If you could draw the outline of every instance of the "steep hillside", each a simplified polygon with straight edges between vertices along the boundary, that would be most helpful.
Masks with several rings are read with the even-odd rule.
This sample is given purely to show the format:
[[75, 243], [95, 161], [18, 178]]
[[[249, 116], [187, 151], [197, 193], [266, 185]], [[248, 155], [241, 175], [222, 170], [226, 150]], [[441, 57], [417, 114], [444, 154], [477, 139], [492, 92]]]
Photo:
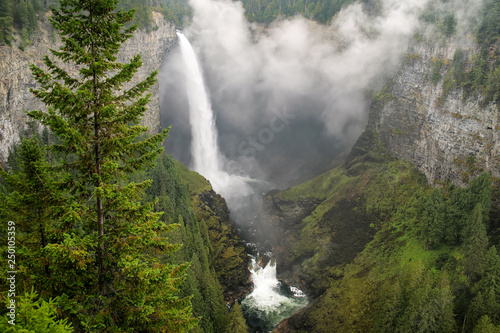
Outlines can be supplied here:
[[169, 238], [171, 242], [183, 244], [180, 250], [167, 260], [171, 263], [191, 262], [187, 279], [181, 289], [186, 296], [193, 296], [192, 302], [194, 315], [201, 318], [199, 327], [204, 332], [218, 332], [225, 331], [230, 322], [228, 315], [227, 305], [243, 299], [250, 290], [251, 284], [249, 277], [248, 260], [243, 244], [229, 216], [229, 211], [224, 199], [214, 192], [209, 182], [197, 173], [191, 171], [168, 155], [162, 155], [157, 161], [157, 165], [149, 171], [145, 177], [153, 180], [153, 184], [147, 191], [147, 200], [157, 200], [156, 210], [164, 212], [162, 219], [169, 224], [175, 223], [181, 225]]
[[[500, 290], [496, 281], [500, 270], [500, 257], [497, 252], [500, 231], [499, 180], [500, 174], [498, 62], [499, 47], [498, 12], [500, 5], [499, 1], [487, 1], [473, 32], [456, 34], [453, 13], [438, 13], [433, 2], [421, 18], [436, 23], [441, 32], [417, 34], [399, 68], [387, 81], [384, 87], [372, 97], [367, 128], [353, 148], [344, 165], [291, 189], [267, 193], [264, 199], [268, 220], [285, 236], [275, 250], [278, 260], [278, 274], [288, 283], [303, 287], [314, 299], [310, 305], [279, 325], [275, 332], [448, 332], [461, 330], [469, 332], [492, 332], [499, 329]], [[450, 24], [446, 32], [447, 17]]]
[[[490, 172], [496, 177], [500, 177], [500, 42], [500, 27], [498, 19], [500, 12], [500, 0], [484, 0], [478, 8], [469, 3], [465, 5], [459, 1], [444, 3], [430, 0], [420, 18], [427, 28], [416, 34], [399, 69], [388, 81], [383, 89], [374, 96], [369, 122], [379, 133], [382, 142], [394, 156], [411, 161], [432, 183], [449, 179], [455, 184], [464, 186], [470, 180], [467, 173], [473, 169], [477, 172], [482, 170]], [[467, 8], [468, 13], [460, 12]]]
[[307, 291], [313, 302], [280, 325], [275, 332], [450, 332], [454, 331], [483, 332], [499, 328], [500, 291], [497, 281], [500, 263], [497, 251], [500, 227], [498, 203], [498, 182], [500, 166], [498, 87], [498, 14], [498, 1], [485, 1], [488, 5], [469, 21], [458, 14], [460, 1], [429, 1], [429, 7], [421, 13], [424, 29], [414, 36], [406, 55], [381, 90], [371, 96], [368, 125], [343, 165], [291, 189], [270, 192], [265, 195], [263, 211], [267, 222], [275, 230], [277, 243], [274, 249], [280, 280]]
[[[422, 321], [430, 321], [425, 332], [449, 332], [458, 327], [466, 320], [467, 331], [472, 331], [480, 320], [491, 320], [499, 326], [498, 317], [487, 307], [500, 305], [500, 292], [492, 291], [492, 303], [485, 303], [481, 296], [492, 285], [488, 282], [494, 275], [500, 262], [494, 246], [498, 244], [500, 221], [495, 201], [498, 197], [498, 185], [492, 185], [490, 175], [484, 174], [472, 182], [466, 190], [448, 184], [435, 191], [427, 182], [425, 176], [407, 161], [394, 159], [384, 146], [373, 126], [363, 133], [344, 165], [303, 184], [285, 191], [270, 193], [265, 199], [269, 218], [284, 236], [275, 250], [278, 260], [278, 275], [289, 284], [301, 286], [315, 299], [308, 307], [281, 323], [275, 332], [403, 332], [416, 331]], [[484, 234], [481, 245], [471, 245], [469, 223], [474, 220], [474, 214], [482, 214], [480, 228]], [[472, 247], [478, 256], [473, 260]], [[473, 267], [480, 267], [480, 271], [474, 271]]]
[[188, 169], [177, 161], [172, 159], [176, 172], [187, 185], [191, 198], [191, 208], [194, 213], [197, 220], [204, 222], [207, 226], [209, 239], [211, 246], [210, 261], [223, 287], [225, 298], [230, 304], [236, 300], [240, 300], [248, 293], [250, 286], [250, 273], [248, 269], [249, 261], [241, 239], [234, 224], [229, 215], [229, 210], [223, 197], [214, 192], [209, 182], [203, 177], [197, 173]]
[[429, 181], [452, 179], [454, 183], [463, 185], [468, 181], [463, 178], [466, 168], [466, 161], [470, 156], [474, 157], [482, 169], [492, 172], [496, 177], [500, 177], [500, 115], [498, 105], [493, 101], [486, 101], [484, 96], [475, 92], [466, 96], [463, 86], [448, 88], [458, 61], [462, 63], [464, 74], [473, 70], [473, 59], [481, 50], [472, 36], [462, 39], [449, 39], [442, 45], [433, 45], [428, 42], [416, 42], [411, 48], [398, 72], [374, 98], [374, 105], [369, 122], [375, 127], [388, 150], [395, 156], [409, 161], [425, 174]]

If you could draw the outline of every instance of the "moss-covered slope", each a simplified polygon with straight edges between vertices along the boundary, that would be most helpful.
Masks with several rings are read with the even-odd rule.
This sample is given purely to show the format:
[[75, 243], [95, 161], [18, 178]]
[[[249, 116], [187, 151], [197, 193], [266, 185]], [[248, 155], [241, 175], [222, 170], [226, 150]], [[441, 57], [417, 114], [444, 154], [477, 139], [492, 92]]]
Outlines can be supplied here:
[[200, 323], [194, 332], [226, 332], [234, 321], [243, 320], [241, 315], [231, 317], [226, 304], [243, 298], [250, 289], [247, 256], [241, 239], [237, 233], [229, 216], [229, 211], [223, 198], [216, 194], [208, 181], [195, 172], [189, 170], [170, 156], [162, 154], [154, 167], [146, 174], [139, 177], [152, 179], [152, 185], [147, 191], [147, 200], [157, 200], [155, 210], [164, 212], [161, 218], [168, 224], [178, 224], [179, 228], [168, 236], [173, 244], [182, 244], [182, 248], [164, 261], [171, 263], [189, 261], [188, 276], [181, 289], [186, 296], [192, 296], [193, 313], [200, 318]]
[[[466, 329], [471, 332], [480, 325], [500, 325], [500, 318], [490, 308], [500, 309], [500, 287], [491, 292], [490, 301], [485, 301], [482, 294], [493, 285], [490, 280], [500, 266], [500, 260], [492, 246], [498, 241], [493, 235], [500, 227], [498, 215], [490, 212], [492, 183], [489, 174], [478, 177], [467, 190], [444, 184], [437, 190], [439, 202], [431, 201], [436, 196], [424, 176], [410, 163], [392, 158], [382, 145], [375, 130], [369, 127], [360, 138], [343, 166], [330, 171], [308, 182], [285, 191], [269, 193], [265, 198], [266, 210], [270, 219], [282, 232], [283, 237], [276, 249], [279, 264], [278, 273], [286, 282], [304, 287], [314, 299], [309, 306], [279, 325], [276, 332], [417, 332], [450, 332], [461, 327], [466, 317]], [[476, 215], [482, 221], [476, 225], [490, 231], [484, 238], [470, 236], [472, 221]], [[470, 263], [473, 257], [470, 239], [483, 239], [483, 245], [476, 244], [480, 271], [475, 272]], [[478, 205], [488, 208], [475, 215]]]

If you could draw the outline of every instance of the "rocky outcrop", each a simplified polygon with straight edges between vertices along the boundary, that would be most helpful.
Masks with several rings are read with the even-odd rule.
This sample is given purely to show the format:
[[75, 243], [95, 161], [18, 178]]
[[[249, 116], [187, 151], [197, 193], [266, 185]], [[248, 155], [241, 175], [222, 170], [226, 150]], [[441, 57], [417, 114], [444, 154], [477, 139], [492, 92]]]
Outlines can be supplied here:
[[[43, 68], [43, 56], [49, 54], [49, 48], [58, 49], [58, 37], [54, 30], [45, 23], [40, 23], [40, 29], [32, 39], [32, 44], [26, 48], [24, 52], [17, 47], [0, 46], [0, 160], [5, 159], [12, 144], [17, 141], [28, 120], [25, 111], [43, 109], [44, 105], [28, 90], [37, 87], [29, 68], [31, 62]], [[143, 65], [130, 84], [136, 84], [144, 79], [153, 71], [159, 68], [165, 54], [174, 44], [176, 39], [175, 26], [164, 20], [162, 14], [154, 12], [153, 16], [156, 28], [148, 32], [139, 30], [123, 45], [118, 61], [125, 62], [137, 54], [142, 53]], [[158, 132], [160, 128], [159, 82], [151, 90], [152, 96], [149, 108], [143, 118], [143, 125], [148, 126], [151, 132]], [[66, 68], [73, 76], [77, 73], [75, 69]]]
[[[443, 99], [443, 79], [451, 69], [451, 65], [455, 52], [460, 49], [464, 54], [465, 71], [470, 69], [472, 56], [479, 51], [472, 37], [459, 40], [448, 40], [445, 45], [437, 46], [422, 42], [411, 47], [399, 71], [376, 98], [374, 102], [368, 126], [375, 127], [388, 150], [397, 157], [408, 160], [424, 173], [430, 182], [449, 179], [458, 185], [464, 185], [465, 162], [469, 156], [474, 156], [479, 168], [490, 172], [496, 177], [500, 177], [500, 125], [499, 106], [493, 103], [482, 105], [482, 96], [473, 95], [464, 99], [462, 89], [450, 91]], [[435, 86], [431, 80], [434, 64], [438, 60], [445, 64], [439, 73], [441, 78]]]
[[297, 243], [302, 229], [302, 220], [313, 212], [316, 207], [320, 204], [320, 200], [305, 198], [301, 198], [297, 200], [287, 200], [281, 197], [279, 191], [274, 190], [269, 192], [264, 196], [263, 205], [261, 209], [260, 220], [269, 224], [275, 235], [279, 235], [274, 241], [273, 255], [274, 255], [278, 264], [277, 269], [278, 278], [289, 285], [304, 288], [302, 281], [302, 274], [300, 265], [296, 265], [296, 262], [300, 261], [290, 255], [291, 249], [291, 245]]
[[[198, 221], [204, 221], [207, 228], [208, 236], [210, 243], [210, 265], [215, 271], [224, 293], [224, 298], [228, 304], [232, 304], [236, 301], [242, 300], [251, 290], [252, 284], [250, 277], [249, 264], [249, 260], [242, 240], [237, 229], [232, 220], [225, 199], [215, 192], [211, 187], [201, 190], [188, 181], [191, 197], [191, 207]], [[208, 184], [208, 182], [203, 177], [196, 174], [195, 178], [202, 179]], [[179, 168], [187, 170], [184, 166]], [[192, 174], [196, 173], [188, 171]]]

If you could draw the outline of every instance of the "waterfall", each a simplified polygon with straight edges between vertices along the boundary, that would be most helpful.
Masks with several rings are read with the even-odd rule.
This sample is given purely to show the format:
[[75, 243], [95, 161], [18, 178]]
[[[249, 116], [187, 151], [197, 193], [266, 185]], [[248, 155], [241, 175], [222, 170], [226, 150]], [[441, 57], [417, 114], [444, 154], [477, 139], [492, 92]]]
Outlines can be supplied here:
[[304, 294], [297, 288], [287, 286], [277, 280], [276, 273], [276, 266], [275, 262], [271, 261], [264, 267], [260, 267], [256, 260], [252, 258], [252, 263], [251, 274], [254, 286], [252, 293], [246, 297], [242, 304], [249, 326], [257, 331], [270, 331], [274, 327], [283, 319], [290, 316], [296, 311], [306, 305], [308, 301]]
[[205, 85], [202, 71], [195, 52], [191, 44], [185, 35], [181, 32], [177, 31], [183, 63], [185, 68], [184, 73], [186, 88], [186, 92], [189, 105], [189, 118], [192, 138], [191, 149], [193, 161], [192, 168], [199, 173], [206, 177], [211, 183], [215, 190], [223, 195], [228, 199], [236, 197], [243, 197], [251, 193], [251, 190], [247, 183], [253, 180], [247, 178], [229, 174], [223, 170], [222, 160], [223, 160], [218, 148], [216, 123], [208, 94]]
[[185, 67], [186, 91], [190, 109], [189, 115], [192, 137], [192, 142], [191, 149], [193, 160], [193, 167], [196, 171], [208, 176], [217, 174], [221, 172], [219, 165], [219, 151], [217, 143], [217, 133], [215, 125], [215, 121], [211, 105], [205, 86], [202, 72], [195, 53], [189, 41], [184, 34], [178, 31], [179, 42]]
[[276, 267], [275, 263], [268, 263], [268, 265], [264, 267], [260, 267], [253, 258], [252, 263], [252, 268], [251, 273], [254, 289], [247, 299], [248, 300], [253, 300], [258, 307], [267, 313], [274, 311], [274, 310], [289, 299], [279, 293], [279, 287], [280, 283], [277, 279], [276, 274]]
[[[218, 148], [216, 124], [208, 93], [203, 78], [203, 74], [195, 53], [189, 41], [182, 32], [177, 31], [182, 59], [185, 67], [183, 72], [186, 86], [186, 92], [189, 105], [189, 117], [192, 139], [191, 150], [193, 161], [193, 169], [203, 175], [211, 182], [214, 189], [225, 197], [229, 207], [233, 209], [242, 202], [248, 205], [250, 195], [258, 190], [260, 182], [252, 179], [230, 174], [223, 170], [224, 159], [221, 155]], [[242, 303], [247, 321], [252, 328], [270, 330], [282, 320], [307, 304], [307, 298], [296, 287], [294, 290], [278, 281], [276, 275], [276, 266], [274, 261], [262, 269], [253, 258], [251, 271], [254, 285], [254, 290]]]

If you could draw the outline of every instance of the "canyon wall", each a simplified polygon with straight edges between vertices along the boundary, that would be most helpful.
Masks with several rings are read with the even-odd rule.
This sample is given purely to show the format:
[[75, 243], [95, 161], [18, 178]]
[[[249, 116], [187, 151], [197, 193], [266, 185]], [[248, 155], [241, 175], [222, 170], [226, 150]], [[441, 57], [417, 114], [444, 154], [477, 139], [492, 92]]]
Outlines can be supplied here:
[[[451, 69], [455, 52], [459, 50], [463, 51], [465, 72], [471, 69], [473, 55], [480, 51], [473, 38], [469, 37], [449, 40], [443, 43], [418, 42], [411, 47], [398, 72], [375, 98], [370, 115], [369, 125], [376, 129], [387, 148], [394, 156], [408, 160], [424, 173], [431, 183], [448, 179], [458, 185], [465, 185], [468, 158], [474, 156], [478, 169], [489, 171], [496, 177], [500, 177], [500, 129], [499, 106], [492, 102], [485, 104], [481, 95], [473, 94], [464, 98], [462, 89], [451, 90], [443, 99], [443, 80]], [[435, 61], [441, 61], [440, 79], [432, 82], [433, 69]]]
[[[25, 127], [28, 120], [25, 111], [44, 109], [44, 105], [30, 92], [30, 88], [36, 88], [36, 82], [32, 77], [29, 67], [31, 63], [43, 68], [43, 57], [49, 54], [49, 48], [58, 49], [59, 39], [55, 31], [46, 23], [39, 23], [40, 29], [31, 39], [32, 43], [22, 52], [14, 42], [12, 47], [0, 45], [0, 160], [4, 160], [8, 156], [8, 151], [14, 142], [19, 141], [19, 135]], [[137, 30], [133, 37], [124, 44], [118, 58], [118, 62], [126, 62], [135, 55], [141, 53], [143, 61], [143, 65], [135, 75], [130, 85], [136, 84], [143, 80], [153, 71], [159, 68], [166, 52], [174, 45], [176, 39], [175, 26], [169, 22], [165, 21], [161, 13], [153, 12], [154, 27], [150, 32]], [[158, 81], [151, 91], [152, 95], [149, 107], [142, 120], [142, 124], [148, 127], [151, 133], [159, 132], [160, 128], [159, 84]], [[75, 76], [77, 72], [74, 67], [61, 66]]]

